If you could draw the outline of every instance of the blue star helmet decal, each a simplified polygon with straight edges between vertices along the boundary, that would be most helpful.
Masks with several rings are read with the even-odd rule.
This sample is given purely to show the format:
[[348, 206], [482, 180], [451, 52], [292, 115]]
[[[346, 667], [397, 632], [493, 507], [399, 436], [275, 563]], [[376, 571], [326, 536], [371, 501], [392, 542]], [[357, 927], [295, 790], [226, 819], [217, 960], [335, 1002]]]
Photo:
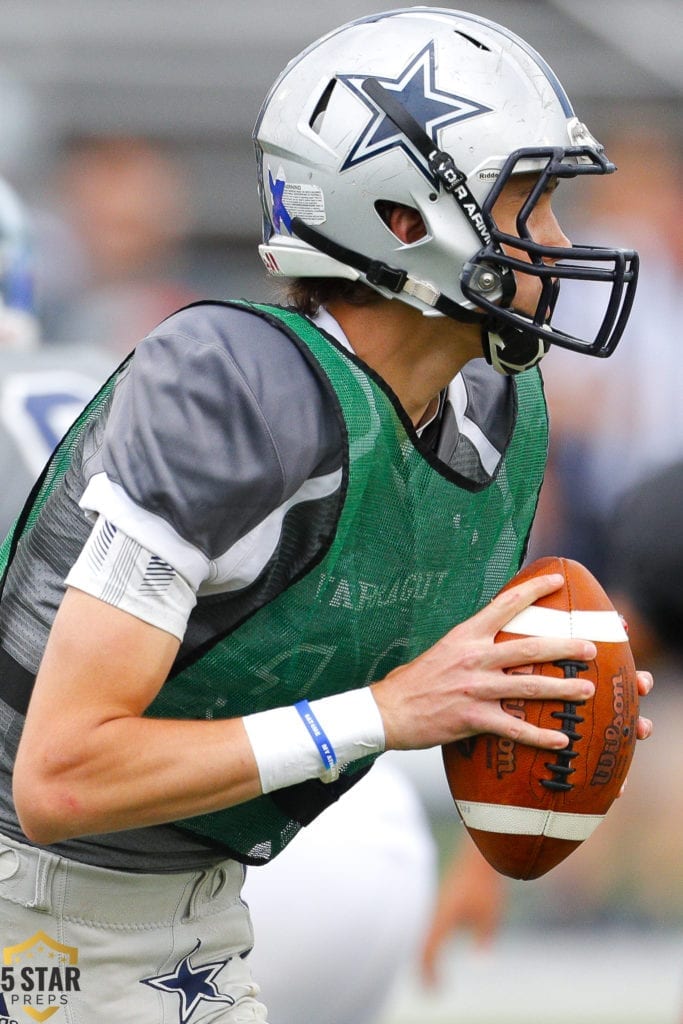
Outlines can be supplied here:
[[337, 76], [364, 102], [373, 116], [353, 146], [340, 170], [345, 170], [393, 148], [401, 148], [434, 187], [439, 188], [424, 160], [410, 145], [407, 139], [381, 109], [377, 107], [362, 89], [362, 82], [368, 77], [375, 77], [386, 89], [395, 93], [400, 103], [405, 107], [438, 146], [438, 131], [449, 125], [489, 112], [491, 108], [456, 94], [439, 89], [436, 83], [436, 66], [434, 43], [433, 39], [410, 62], [396, 79], [377, 76], [347, 75]]
[[270, 168], [268, 171], [269, 185], [269, 189], [272, 197], [272, 206], [271, 204], [273, 226], [276, 232], [280, 233], [283, 225], [289, 233], [292, 234], [291, 225], [291, 218], [284, 204], [284, 192], [286, 181], [278, 176], [274, 180]]
[[235, 1001], [231, 996], [220, 992], [213, 980], [232, 958], [228, 957], [224, 960], [196, 966], [192, 965], [191, 958], [202, 945], [199, 939], [194, 949], [177, 963], [173, 971], [167, 974], [141, 980], [141, 983], [165, 992], [177, 995], [180, 1001], [179, 1016], [179, 1024], [187, 1024], [202, 1001], [226, 1003], [233, 1006]]

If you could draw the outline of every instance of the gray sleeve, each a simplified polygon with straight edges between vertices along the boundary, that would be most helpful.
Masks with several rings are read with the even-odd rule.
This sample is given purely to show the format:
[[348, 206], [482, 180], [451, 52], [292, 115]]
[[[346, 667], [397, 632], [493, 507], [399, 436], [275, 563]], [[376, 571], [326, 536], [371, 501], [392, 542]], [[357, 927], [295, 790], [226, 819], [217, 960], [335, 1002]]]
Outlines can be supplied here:
[[290, 496], [309, 478], [337, 469], [341, 461], [341, 435], [332, 400], [290, 337], [255, 315], [226, 306], [209, 304], [186, 309], [166, 320], [137, 348], [128, 373], [118, 386], [101, 450], [89, 466], [89, 475], [103, 471], [138, 506], [163, 518], [177, 533], [212, 559], [227, 549]]

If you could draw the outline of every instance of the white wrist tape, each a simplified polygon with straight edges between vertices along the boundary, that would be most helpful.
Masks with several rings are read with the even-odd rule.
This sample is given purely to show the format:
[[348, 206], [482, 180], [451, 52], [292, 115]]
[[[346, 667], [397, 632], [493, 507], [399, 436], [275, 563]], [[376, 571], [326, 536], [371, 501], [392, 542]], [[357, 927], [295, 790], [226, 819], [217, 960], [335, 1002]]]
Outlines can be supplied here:
[[314, 778], [329, 782], [338, 778], [342, 766], [365, 756], [382, 752], [386, 743], [382, 719], [370, 687], [365, 687], [310, 702], [302, 701], [297, 705], [260, 712], [244, 717], [243, 722], [256, 759], [263, 793], [267, 793]]

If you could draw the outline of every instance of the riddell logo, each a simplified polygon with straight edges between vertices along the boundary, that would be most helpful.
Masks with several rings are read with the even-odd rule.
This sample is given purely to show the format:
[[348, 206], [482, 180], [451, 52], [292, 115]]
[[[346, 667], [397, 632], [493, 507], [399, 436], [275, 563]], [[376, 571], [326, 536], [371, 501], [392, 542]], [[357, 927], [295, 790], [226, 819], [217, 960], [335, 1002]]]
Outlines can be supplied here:
[[[515, 749], [515, 741], [505, 737], [498, 737], [496, 744], [496, 774], [499, 779], [508, 774], [514, 773], [516, 768]], [[527, 720], [524, 708], [525, 702], [519, 699], [508, 699], [501, 701], [502, 709], [508, 714], [522, 721]]]
[[3, 947], [3, 965], [0, 969], [0, 1024], [17, 1024], [27, 1016], [35, 1021], [44, 1022], [68, 1005], [69, 994], [80, 991], [80, 970], [78, 966], [78, 948], [60, 944], [42, 931], [38, 931], [31, 938], [18, 945]]

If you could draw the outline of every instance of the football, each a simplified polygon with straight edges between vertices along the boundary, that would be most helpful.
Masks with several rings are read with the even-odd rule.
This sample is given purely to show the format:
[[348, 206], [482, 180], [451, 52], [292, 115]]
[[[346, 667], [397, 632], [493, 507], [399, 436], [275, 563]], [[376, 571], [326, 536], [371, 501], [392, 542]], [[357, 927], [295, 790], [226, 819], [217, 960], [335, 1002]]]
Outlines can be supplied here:
[[482, 854], [498, 872], [516, 879], [532, 879], [542, 876], [573, 852], [600, 824], [625, 781], [635, 751], [638, 702], [636, 671], [625, 625], [598, 581], [582, 564], [562, 557], [541, 558], [522, 569], [503, 590], [536, 575], [561, 572], [565, 581], [563, 587], [517, 614], [496, 637], [497, 642], [528, 636], [573, 636], [594, 641], [598, 654], [593, 662], [572, 661], [534, 664], [507, 671], [555, 676], [579, 675], [593, 680], [596, 695], [584, 702], [514, 699], [501, 702], [507, 713], [541, 727], [562, 730], [569, 737], [569, 745], [560, 751], [539, 750], [496, 735], [482, 734], [443, 746], [443, 759], [449, 787], [462, 821]]

